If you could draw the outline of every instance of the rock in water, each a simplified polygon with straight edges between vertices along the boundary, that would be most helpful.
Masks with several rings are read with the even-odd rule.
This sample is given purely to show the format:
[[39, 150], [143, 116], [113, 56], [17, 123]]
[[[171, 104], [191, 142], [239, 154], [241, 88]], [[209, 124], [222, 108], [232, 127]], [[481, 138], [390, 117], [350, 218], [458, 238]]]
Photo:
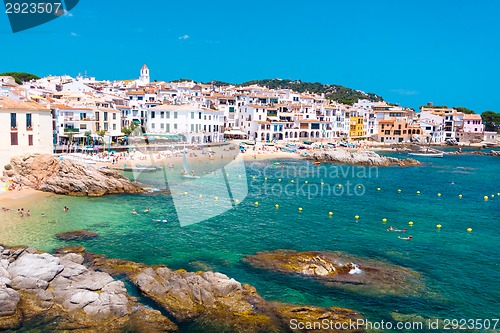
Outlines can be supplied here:
[[10, 177], [16, 182], [28, 187], [38, 190], [59, 194], [79, 196], [101, 196], [107, 194], [132, 193], [140, 193], [144, 192], [143, 188], [137, 183], [131, 181], [113, 170], [105, 169], [98, 169], [92, 166], [68, 160], [60, 160], [51, 155], [40, 155], [35, 154], [22, 157], [13, 157], [10, 163], [12, 167]]
[[83, 240], [98, 237], [97, 233], [85, 230], [74, 230], [76, 231], [72, 231], [60, 233], [56, 234], [56, 238], [60, 239], [61, 240]]
[[305, 252], [298, 252], [291, 250], [276, 250], [269, 252], [261, 252], [245, 257], [244, 261], [256, 268], [288, 274], [294, 274], [317, 279], [321, 283], [329, 287], [344, 289], [353, 292], [381, 297], [387, 295], [405, 296], [418, 294], [425, 290], [420, 274], [410, 269], [381, 261], [359, 258], [340, 252], [321, 252], [317, 251]]
[[316, 161], [358, 165], [381, 166], [398, 165], [403, 166], [420, 165], [420, 162], [416, 160], [408, 158], [402, 160], [397, 158], [382, 156], [372, 151], [361, 150], [355, 151], [351, 151], [344, 149], [337, 149], [333, 150], [328, 150], [316, 152], [311, 157]]

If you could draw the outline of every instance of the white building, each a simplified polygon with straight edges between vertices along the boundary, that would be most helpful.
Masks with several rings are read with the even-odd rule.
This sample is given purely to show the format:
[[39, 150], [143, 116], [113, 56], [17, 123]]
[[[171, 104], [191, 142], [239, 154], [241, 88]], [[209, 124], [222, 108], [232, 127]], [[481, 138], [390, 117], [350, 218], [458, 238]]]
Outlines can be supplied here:
[[180, 134], [184, 136], [186, 142], [195, 143], [218, 142], [222, 140], [223, 136], [222, 132], [224, 121], [224, 116], [223, 111], [208, 109], [186, 104], [181, 105], [162, 105], [149, 109], [148, 116], [146, 124], [148, 133], [157, 133]]
[[3, 166], [10, 162], [11, 157], [28, 153], [40, 153], [44, 154], [53, 152], [53, 131], [51, 111], [43, 106], [33, 102], [21, 102], [5, 97], [0, 96], [0, 166], [3, 171]]
[[138, 84], [141, 85], [146, 85], [150, 83], [150, 73], [148, 68], [145, 63], [142, 68], [141, 67], [139, 79], [137, 81]]

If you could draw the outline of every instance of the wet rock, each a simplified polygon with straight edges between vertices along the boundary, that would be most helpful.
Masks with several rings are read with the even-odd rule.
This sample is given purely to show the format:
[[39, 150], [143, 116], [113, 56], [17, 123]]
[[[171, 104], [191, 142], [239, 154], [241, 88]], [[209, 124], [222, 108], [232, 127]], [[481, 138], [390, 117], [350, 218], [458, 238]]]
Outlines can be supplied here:
[[344, 289], [350, 291], [380, 297], [387, 295], [408, 296], [421, 293], [425, 290], [420, 274], [410, 269], [380, 261], [355, 257], [342, 252], [321, 252], [317, 251], [305, 252], [299, 252], [288, 250], [278, 250], [269, 252], [261, 252], [244, 258], [245, 262], [256, 268], [288, 274], [294, 274], [315, 279], [328, 287]]
[[61, 240], [83, 240], [98, 237], [97, 233], [85, 230], [76, 230], [72, 231], [66, 232], [56, 234], [56, 238], [57, 238]]

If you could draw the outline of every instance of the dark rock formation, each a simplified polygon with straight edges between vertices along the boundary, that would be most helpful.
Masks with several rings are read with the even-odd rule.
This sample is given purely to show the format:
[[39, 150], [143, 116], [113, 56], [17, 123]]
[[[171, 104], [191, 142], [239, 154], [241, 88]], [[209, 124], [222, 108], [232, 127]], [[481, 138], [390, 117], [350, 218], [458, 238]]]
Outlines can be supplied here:
[[422, 292], [423, 286], [420, 274], [407, 268], [379, 261], [358, 258], [339, 252], [320, 252], [316, 251], [306, 252], [299, 252], [288, 250], [277, 250], [270, 252], [261, 252], [244, 258], [245, 262], [256, 268], [288, 274], [295, 274], [316, 279], [323, 284], [331, 287], [344, 289], [354, 292], [376, 296], [392, 295], [407, 296]]
[[98, 237], [97, 233], [85, 230], [76, 230], [74, 231], [65, 232], [57, 234], [56, 233], [56, 238], [60, 239], [61, 240], [83, 240]]
[[139, 184], [132, 182], [125, 177], [110, 169], [98, 169], [92, 166], [68, 160], [61, 160], [51, 155], [34, 155], [20, 157], [13, 157], [10, 164], [12, 168], [4, 173], [7, 177], [9, 177], [16, 183], [38, 190], [60, 194], [79, 196], [101, 196], [107, 194], [132, 193], [140, 193], [145, 192]]

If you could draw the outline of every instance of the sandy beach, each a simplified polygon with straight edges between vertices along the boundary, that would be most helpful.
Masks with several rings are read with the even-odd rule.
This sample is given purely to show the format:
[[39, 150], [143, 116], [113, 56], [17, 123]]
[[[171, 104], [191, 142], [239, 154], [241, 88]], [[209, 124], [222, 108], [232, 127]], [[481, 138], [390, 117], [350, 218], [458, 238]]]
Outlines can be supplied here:
[[28, 207], [35, 202], [55, 195], [54, 194], [35, 190], [34, 189], [24, 188], [26, 189], [11, 191], [4, 191], [0, 192], [0, 207], [4, 207], [12, 210], [16, 209], [23, 207]]

